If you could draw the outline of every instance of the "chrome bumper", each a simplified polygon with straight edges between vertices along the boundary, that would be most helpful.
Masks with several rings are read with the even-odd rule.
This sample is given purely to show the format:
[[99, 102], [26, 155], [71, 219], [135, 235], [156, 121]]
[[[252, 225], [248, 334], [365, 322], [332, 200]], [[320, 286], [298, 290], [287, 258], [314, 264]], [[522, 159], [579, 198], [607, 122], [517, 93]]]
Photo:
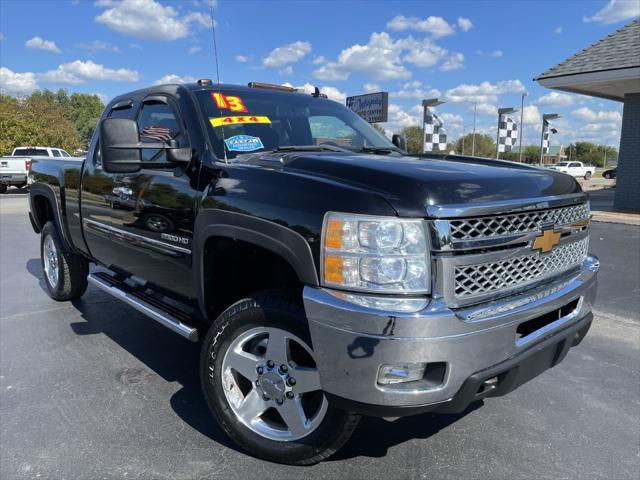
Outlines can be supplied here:
[[[467, 308], [454, 310], [434, 299], [423, 310], [413, 313], [390, 312], [361, 306], [338, 296], [329, 290], [305, 287], [303, 295], [314, 351], [319, 369], [323, 390], [333, 396], [359, 403], [389, 407], [408, 407], [447, 402], [454, 398], [468, 378], [476, 373], [511, 359], [529, 350], [585, 320], [591, 312], [596, 293], [596, 277], [599, 266], [597, 258], [588, 256], [577, 272], [505, 299]], [[447, 365], [440, 384], [410, 384], [380, 385], [377, 381], [379, 367], [384, 364], [443, 363]], [[573, 311], [526, 336], [518, 338], [517, 329], [520, 324], [566, 306], [576, 300], [578, 304]]]

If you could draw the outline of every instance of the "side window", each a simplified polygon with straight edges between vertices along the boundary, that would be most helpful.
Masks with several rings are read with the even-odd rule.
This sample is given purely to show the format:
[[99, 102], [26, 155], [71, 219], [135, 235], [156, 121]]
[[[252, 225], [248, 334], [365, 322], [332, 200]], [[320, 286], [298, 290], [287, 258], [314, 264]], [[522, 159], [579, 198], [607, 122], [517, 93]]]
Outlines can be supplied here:
[[580, 164], [575, 162], [574, 162], [569, 166], [574, 167], [580, 167]]
[[53, 157], [61, 157], [61, 155], [60, 150], [54, 149], [50, 150], [52, 151]]
[[62, 157], [70, 157], [71, 155], [69, 153], [64, 150], [60, 150], [60, 153]]
[[333, 116], [310, 116], [309, 123], [314, 144], [318, 145], [325, 144], [329, 144], [344, 147], [363, 147], [363, 138], [351, 127], [338, 118]]
[[[174, 139], [177, 143], [177, 147], [186, 146], [183, 132], [181, 128], [176, 114], [173, 108], [168, 104], [157, 102], [151, 103], [144, 103], [138, 117], [138, 128], [141, 142], [156, 142], [167, 143]], [[163, 150], [157, 149], [142, 149], [142, 155], [143, 161], [156, 161], [161, 162], [166, 161], [166, 156]]]

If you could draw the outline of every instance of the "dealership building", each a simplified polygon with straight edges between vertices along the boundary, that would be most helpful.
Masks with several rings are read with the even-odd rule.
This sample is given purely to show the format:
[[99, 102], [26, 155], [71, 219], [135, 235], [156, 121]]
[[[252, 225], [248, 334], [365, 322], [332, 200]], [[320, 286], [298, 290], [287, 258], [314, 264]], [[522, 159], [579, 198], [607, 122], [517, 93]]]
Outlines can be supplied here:
[[617, 182], [614, 203], [615, 209], [630, 210], [640, 210], [640, 20], [637, 19], [538, 76], [534, 79], [547, 88], [618, 101], [624, 103], [622, 125], [618, 161]]

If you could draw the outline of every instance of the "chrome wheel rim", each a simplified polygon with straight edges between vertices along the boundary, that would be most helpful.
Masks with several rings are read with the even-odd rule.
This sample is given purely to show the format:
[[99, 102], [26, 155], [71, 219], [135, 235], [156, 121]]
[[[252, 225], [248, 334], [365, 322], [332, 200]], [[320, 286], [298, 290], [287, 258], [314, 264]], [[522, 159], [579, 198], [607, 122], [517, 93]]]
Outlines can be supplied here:
[[45, 276], [51, 288], [56, 288], [58, 283], [59, 275], [59, 263], [57, 250], [54, 242], [51, 236], [47, 236], [44, 241], [43, 258]]
[[328, 403], [321, 390], [320, 379], [312, 350], [302, 339], [285, 330], [272, 327], [260, 327], [248, 330], [234, 339], [224, 356], [221, 372], [222, 384], [226, 399], [236, 418], [253, 432], [267, 439], [279, 441], [293, 441], [306, 437], [318, 427], [326, 415]]

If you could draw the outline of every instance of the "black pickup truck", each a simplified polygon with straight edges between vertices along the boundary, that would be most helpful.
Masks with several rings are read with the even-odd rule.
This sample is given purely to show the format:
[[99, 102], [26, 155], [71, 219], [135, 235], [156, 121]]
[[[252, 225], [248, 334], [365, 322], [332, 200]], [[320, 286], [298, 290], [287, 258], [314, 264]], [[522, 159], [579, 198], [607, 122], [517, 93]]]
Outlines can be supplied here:
[[251, 454], [274, 461], [302, 465], [321, 461], [343, 446], [363, 415], [395, 417], [426, 412], [459, 412], [481, 398], [503, 395], [556, 364], [583, 339], [591, 324], [599, 261], [588, 253], [589, 203], [575, 180], [569, 175], [510, 162], [448, 155], [406, 155], [399, 137], [393, 143], [344, 106], [323, 97], [265, 84], [221, 85], [204, 80], [188, 85], [162, 85], [117, 96], [105, 109], [84, 162], [36, 160], [30, 170], [30, 220], [41, 237], [42, 266], [51, 298], [64, 301], [81, 297], [89, 283], [190, 340], [202, 342], [200, 373], [203, 393], [215, 419], [234, 441]]

